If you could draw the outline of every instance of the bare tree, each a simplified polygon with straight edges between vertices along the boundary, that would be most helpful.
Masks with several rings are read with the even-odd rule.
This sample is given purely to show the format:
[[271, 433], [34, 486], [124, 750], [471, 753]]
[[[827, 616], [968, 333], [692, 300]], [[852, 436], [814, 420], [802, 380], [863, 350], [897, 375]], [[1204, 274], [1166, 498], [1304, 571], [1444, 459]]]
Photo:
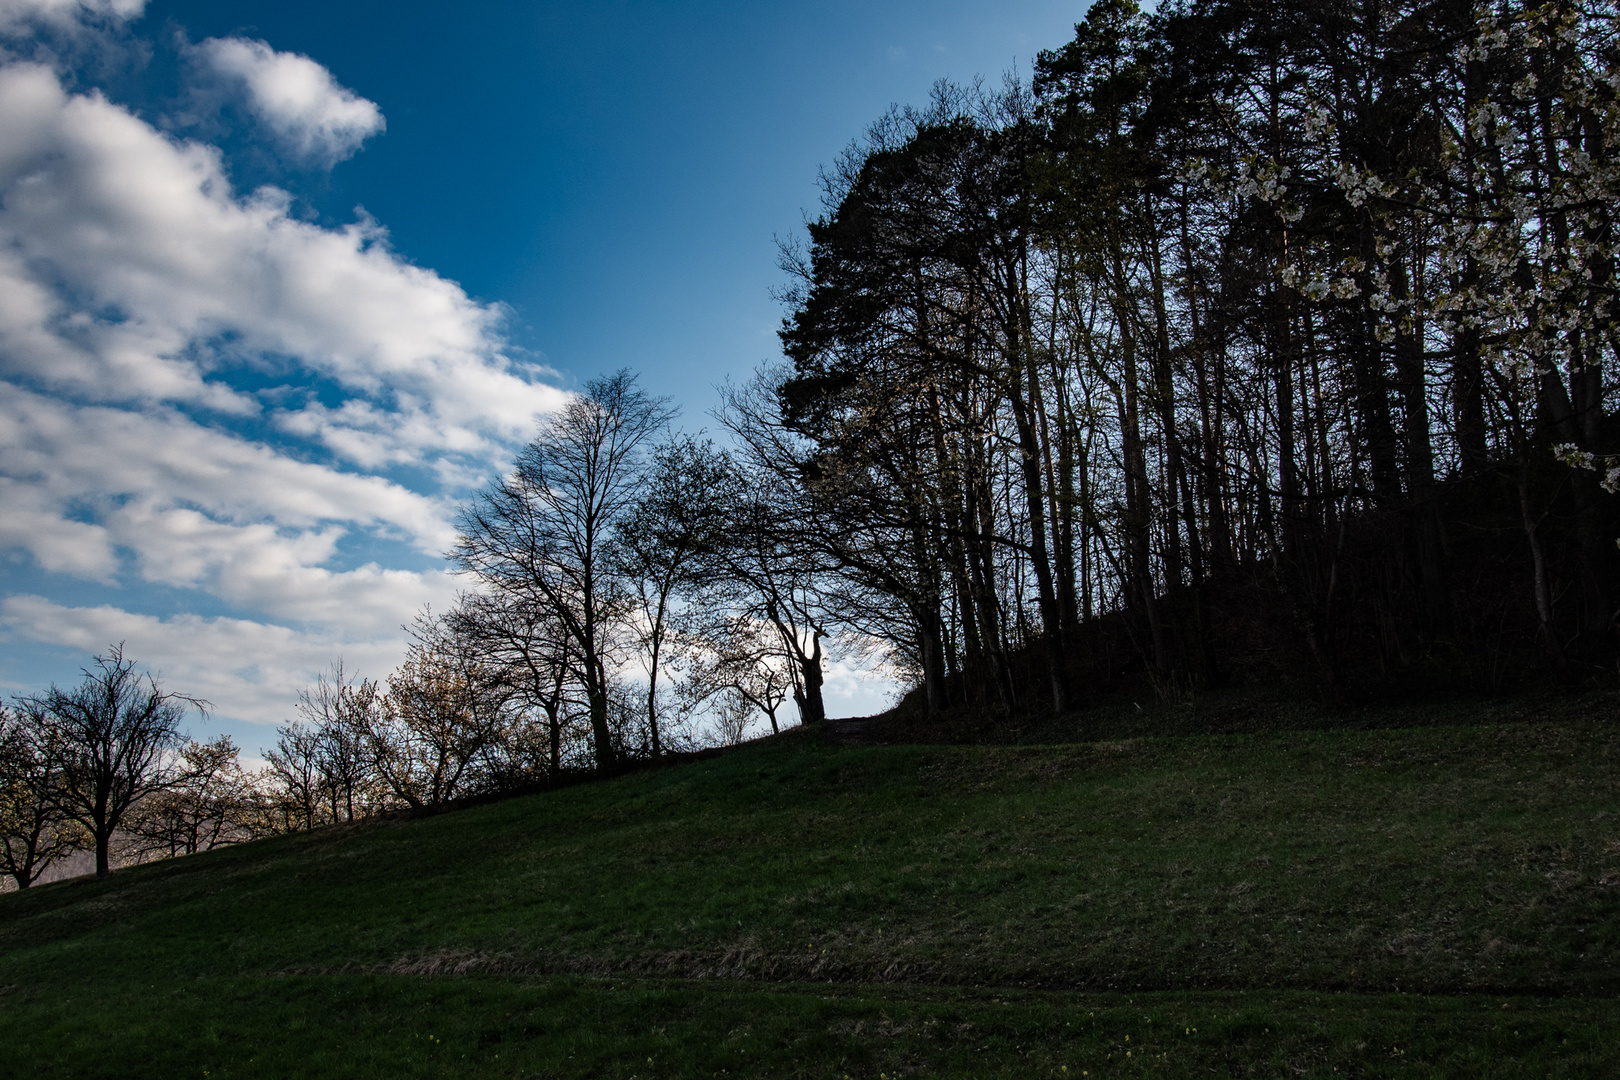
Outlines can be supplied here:
[[[500, 593], [463, 593], [445, 617], [448, 628], [492, 670], [513, 696], [513, 718], [526, 726], [522, 731], [514, 730], [500, 752], [504, 760], [492, 766], [497, 773], [516, 779], [519, 774], [533, 774], [544, 761], [544, 771], [554, 776], [561, 772], [568, 749], [576, 740], [577, 687], [570, 678], [575, 666], [571, 658], [572, 640], [552, 608], [534, 595], [508, 592]], [[530, 732], [535, 717], [543, 717], [544, 731]]]
[[713, 568], [713, 560], [704, 558], [721, 544], [728, 522], [728, 511], [734, 502], [727, 494], [736, 484], [736, 472], [729, 458], [711, 444], [684, 435], [656, 449], [639, 497], [620, 526], [616, 548], [620, 570], [629, 583], [635, 613], [634, 626], [648, 674], [646, 720], [653, 757], [662, 755], [659, 709], [660, 674], [668, 658], [668, 642], [672, 631], [679, 632], [683, 612], [680, 595], [702, 584]]
[[377, 681], [349, 675], [341, 659], [334, 662], [329, 676], [319, 677], [314, 687], [300, 691], [297, 710], [313, 727], [316, 735], [313, 747], [314, 761], [332, 821], [353, 821], [367, 811], [377, 781], [366, 745], [366, 733], [378, 708], [381, 692]]
[[806, 488], [805, 479], [815, 465], [806, 457], [806, 443], [783, 423], [776, 411], [781, 373], [764, 369], [748, 385], [722, 387], [723, 407], [716, 416], [739, 440], [732, 479], [723, 490], [725, 528], [708, 552], [710, 603], [776, 629], [782, 654], [790, 659], [788, 674], [802, 723], [815, 723], [826, 718], [822, 689], [829, 614], [822, 600], [838, 559], [829, 549], [826, 525]]
[[340, 659], [312, 685], [299, 691], [295, 708], [299, 718], [277, 730], [277, 746], [266, 754], [272, 816], [278, 819], [278, 828], [285, 831], [313, 828], [323, 824], [355, 820], [377, 809], [381, 790], [366, 737], [374, 715], [380, 712], [381, 690], [377, 681], [353, 676]]
[[633, 374], [623, 371], [587, 383], [585, 394], [573, 397], [518, 456], [513, 473], [491, 486], [462, 511], [460, 536], [451, 557], [493, 591], [547, 607], [561, 623], [573, 646], [571, 654], [587, 703], [596, 763], [606, 767], [617, 758], [610, 723], [611, 657], [616, 631], [621, 629], [628, 596], [611, 558], [615, 530], [634, 502], [646, 448], [674, 415], [663, 399], [652, 398], [636, 386]]
[[147, 797], [132, 810], [124, 827], [137, 854], [144, 856], [169, 857], [190, 854], [253, 838], [261, 831], [256, 818], [251, 780], [241, 768], [238, 750], [227, 734], [209, 742], [190, 742], [180, 754], [183, 778], [172, 787]]
[[34, 710], [62, 744], [61, 779], [55, 797], [61, 810], [89, 830], [94, 842], [97, 877], [110, 874], [110, 843], [132, 807], [142, 800], [173, 787], [187, 775], [175, 752], [183, 740], [180, 723], [192, 708], [206, 716], [208, 703], [192, 696], [163, 690], [153, 676], [137, 674], [135, 662], [125, 658], [121, 642], [95, 658], [79, 686], [66, 690], [53, 686], [44, 695], [26, 699], [26, 708]]
[[380, 713], [373, 713], [366, 729], [373, 767], [396, 796], [413, 807], [435, 806], [485, 786], [477, 766], [490, 748], [507, 734], [506, 714], [512, 694], [501, 678], [427, 611], [411, 626], [415, 639], [405, 662], [390, 678]]
[[311, 829], [324, 822], [326, 786], [321, 766], [321, 729], [300, 722], [277, 727], [277, 746], [265, 754], [268, 764], [266, 779], [270, 795], [270, 810], [278, 831], [288, 832]]
[[777, 628], [759, 622], [744, 614], [729, 614], [705, 632], [687, 637], [683, 644], [688, 659], [685, 675], [676, 690], [686, 712], [713, 707], [722, 736], [729, 742], [736, 742], [759, 712], [769, 721], [773, 734], [780, 731], [778, 712], [793, 689], [791, 666], [795, 658], [783, 651]]

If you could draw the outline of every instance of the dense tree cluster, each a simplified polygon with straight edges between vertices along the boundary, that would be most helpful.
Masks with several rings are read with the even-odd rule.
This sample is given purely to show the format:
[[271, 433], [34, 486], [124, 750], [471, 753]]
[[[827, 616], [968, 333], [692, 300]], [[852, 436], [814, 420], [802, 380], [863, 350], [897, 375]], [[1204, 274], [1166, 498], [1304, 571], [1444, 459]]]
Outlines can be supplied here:
[[[1211, 2], [1142, 12], [1129, 0], [1097, 0], [1066, 46], [1040, 55], [1031, 87], [939, 88], [927, 108], [892, 111], [824, 173], [825, 207], [802, 245], [788, 245], [784, 363], [724, 392], [729, 449], [653, 438], [668, 419], [624, 374], [592, 385], [466, 513], [457, 560], [478, 584], [456, 617], [513, 688], [577, 720], [571, 741], [599, 765], [661, 748], [666, 664], [676, 708], [705, 707], [730, 730], [793, 699], [804, 722], [820, 720], [824, 649], [867, 650], [917, 686], [926, 709], [1069, 710], [1114, 685], [1146, 684], [1171, 695], [1233, 679], [1295, 679], [1353, 691], [1447, 678], [1472, 685], [1609, 669], [1614, 660], [1615, 511], [1607, 496], [1620, 482], [1603, 371], [1615, 367], [1613, 214], [1620, 178], [1610, 152], [1620, 108], [1614, 12], [1610, 6]], [[625, 671], [641, 671], [642, 707], [613, 709]]]
[[1615, 140], [1620, 131], [1615, 10], [1611, 4], [1259, 3], [1246, 0], [1163, 6], [1151, 17], [1126, 0], [1097, 0], [1067, 46], [1040, 56], [1033, 85], [990, 94], [940, 87], [930, 107], [886, 116], [826, 174], [826, 210], [787, 261], [797, 277], [783, 339], [788, 358], [760, 415], [792, 449], [817, 544], [853, 600], [844, 610], [860, 631], [883, 637], [925, 688], [930, 707], [998, 700], [1008, 708], [1065, 707], [1134, 670], [1164, 689], [1281, 673], [1355, 688], [1440, 672], [1471, 681], [1612, 666], [1615, 549], [1612, 393], [1615, 352]]

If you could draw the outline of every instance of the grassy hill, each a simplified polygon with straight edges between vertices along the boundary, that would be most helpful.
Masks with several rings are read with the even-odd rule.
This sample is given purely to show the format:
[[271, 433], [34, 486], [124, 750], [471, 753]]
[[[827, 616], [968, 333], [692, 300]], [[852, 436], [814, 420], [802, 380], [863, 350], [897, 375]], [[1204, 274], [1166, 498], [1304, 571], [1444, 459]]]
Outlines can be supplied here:
[[609, 1076], [1615, 1076], [1620, 1070], [1620, 723], [1613, 696], [1436, 718], [1414, 711], [1362, 715], [1357, 727], [1008, 746], [927, 745], [840, 747], [804, 730], [700, 762], [424, 818], [387, 820], [276, 839], [0, 897], [0, 1054], [16, 1076]]

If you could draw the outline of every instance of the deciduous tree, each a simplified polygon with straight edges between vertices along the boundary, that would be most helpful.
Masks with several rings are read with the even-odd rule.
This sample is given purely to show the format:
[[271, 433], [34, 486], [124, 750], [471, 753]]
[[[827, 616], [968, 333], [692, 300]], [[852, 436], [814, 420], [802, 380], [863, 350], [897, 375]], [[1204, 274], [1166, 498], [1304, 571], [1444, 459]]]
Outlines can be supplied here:
[[26, 708], [35, 712], [61, 748], [60, 781], [55, 797], [59, 808], [89, 831], [94, 845], [97, 877], [110, 873], [110, 843], [133, 806], [173, 787], [186, 777], [185, 765], [177, 753], [185, 738], [180, 724], [192, 709], [205, 715], [209, 703], [187, 694], [164, 690], [153, 676], [140, 674], [119, 643], [95, 658], [78, 686], [66, 690], [53, 685], [47, 693], [26, 699]]
[[51, 864], [84, 848], [89, 838], [83, 827], [62, 810], [58, 800], [64, 744], [35, 703], [23, 700], [15, 710], [0, 707], [0, 871], [12, 877], [19, 889], [28, 889]]

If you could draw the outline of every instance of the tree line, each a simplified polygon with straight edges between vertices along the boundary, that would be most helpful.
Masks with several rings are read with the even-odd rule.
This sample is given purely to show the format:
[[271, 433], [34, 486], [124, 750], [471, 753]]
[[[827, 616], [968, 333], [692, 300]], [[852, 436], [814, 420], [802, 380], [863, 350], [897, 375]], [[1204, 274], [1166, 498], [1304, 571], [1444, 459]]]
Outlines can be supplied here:
[[[553, 771], [571, 742], [596, 765], [663, 749], [664, 686], [677, 706], [721, 691], [740, 709], [776, 715], [741, 676], [793, 700], [804, 723], [826, 716], [820, 693], [829, 656], [867, 654], [912, 688], [921, 714], [1068, 712], [1120, 687], [1174, 696], [1234, 681], [1288, 682], [1355, 694], [1446, 684], [1471, 688], [1615, 674], [1616, 456], [1614, 451], [1615, 245], [1620, 58], [1612, 3], [1168, 3], [1149, 15], [1129, 0], [1097, 0], [1066, 45], [1039, 55], [1030, 85], [938, 87], [927, 106], [889, 112], [823, 173], [824, 209], [784, 251], [783, 360], [722, 391], [723, 445], [655, 435], [671, 418], [624, 373], [590, 385], [463, 514], [454, 561], [474, 584], [447, 624], [547, 721]], [[636, 670], [636, 703], [614, 684]]]
[[824, 625], [813, 569], [794, 564], [778, 521], [784, 503], [732, 453], [671, 429], [672, 410], [623, 371], [591, 382], [543, 425], [513, 465], [463, 507], [454, 558], [470, 584], [447, 612], [422, 611], [410, 626], [405, 662], [382, 681], [352, 672], [340, 661], [297, 696], [295, 719], [279, 728], [262, 770], [246, 771], [230, 738], [190, 741], [182, 728], [187, 712], [207, 713], [208, 702], [162, 688], [117, 646], [96, 657], [78, 686], [13, 699], [0, 713], [0, 870], [26, 889], [51, 865], [78, 851], [94, 851], [96, 874], [106, 876], [114, 862], [176, 856], [263, 836], [349, 822], [392, 810], [429, 810], [468, 799], [549, 787], [579, 774], [739, 739], [762, 725], [780, 731], [789, 698], [801, 719], [820, 720]]
[[639, 388], [635, 375], [620, 372], [591, 381], [543, 425], [512, 465], [462, 508], [453, 559], [470, 585], [446, 612], [422, 611], [413, 622], [405, 661], [383, 680], [354, 673], [341, 660], [297, 696], [295, 719], [278, 728], [262, 769], [248, 772], [231, 740], [190, 741], [181, 727], [186, 712], [207, 713], [207, 702], [164, 689], [115, 646], [94, 660], [78, 686], [15, 699], [0, 714], [0, 870], [26, 889], [52, 864], [78, 851], [94, 850], [97, 875], [108, 874], [114, 862], [180, 855], [261, 836], [345, 823], [392, 810], [430, 810], [464, 800], [552, 786], [573, 776], [741, 739], [752, 730], [780, 731], [789, 699], [801, 721], [821, 720], [827, 565], [797, 558], [782, 517], [794, 503], [745, 456], [671, 429], [672, 409]]
[[930, 711], [965, 705], [1061, 711], [1131, 679], [1168, 693], [1240, 679], [1288, 679], [1360, 691], [1446, 679], [1470, 686], [1614, 672], [1614, 426], [1617, 53], [1613, 4], [1216, 0], [1143, 12], [1128, 0], [1097, 0], [1065, 46], [1040, 54], [1031, 86], [937, 89], [930, 106], [886, 115], [824, 175], [825, 210], [783, 260], [794, 277], [782, 339], [788, 363], [768, 377], [754, 420], [800, 488], [807, 535], [838, 575], [843, 616], [915, 677]]

